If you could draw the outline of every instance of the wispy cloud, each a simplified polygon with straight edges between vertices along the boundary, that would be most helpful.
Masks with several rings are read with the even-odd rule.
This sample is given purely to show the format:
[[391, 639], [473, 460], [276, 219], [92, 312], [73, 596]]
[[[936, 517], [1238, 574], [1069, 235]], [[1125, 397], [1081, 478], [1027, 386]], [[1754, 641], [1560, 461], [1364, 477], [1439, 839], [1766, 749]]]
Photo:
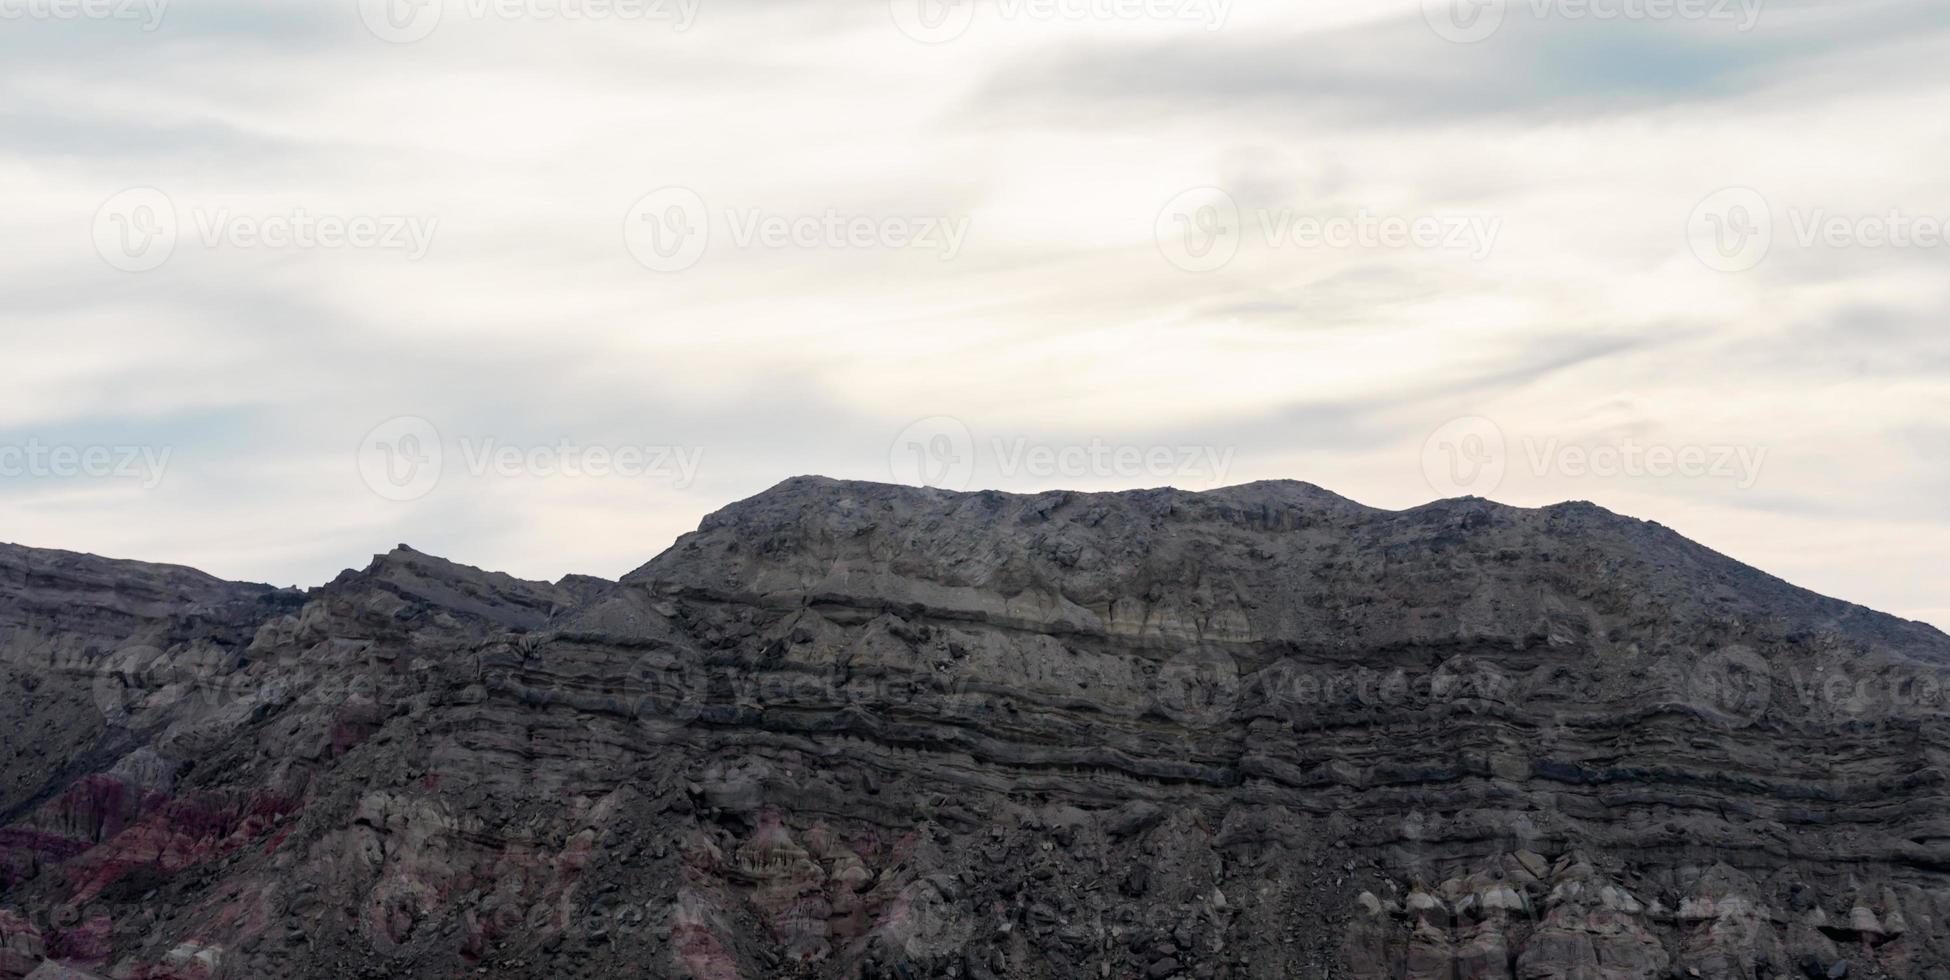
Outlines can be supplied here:
[[[1464, 489], [1527, 505], [1579, 497], [1662, 522], [1797, 582], [1899, 612], [1941, 614], [1945, 466], [1933, 450], [1950, 407], [1940, 248], [1871, 245], [1863, 219], [1950, 219], [1949, 136], [1931, 123], [1950, 87], [1940, 54], [1950, 9], [1920, 0], [1762, 3], [1753, 22], [1596, 20], [1511, 0], [1493, 37], [1446, 41], [1415, 1], [1234, 2], [1216, 22], [1032, 16], [985, 0], [954, 38], [919, 44], [885, 5], [702, 4], [688, 25], [473, 15], [456, 2], [421, 40], [377, 37], [353, 0], [314, 4], [171, 0], [154, 30], [118, 21], [12, 21], [0, 40], [0, 447], [169, 449], [157, 484], [57, 469], [0, 476], [0, 538], [199, 565], [231, 577], [312, 584], [405, 538], [423, 549], [533, 577], [632, 569], [715, 506], [801, 472], [889, 480], [967, 450], [969, 485], [1105, 488], [1298, 477], [1379, 506], [1410, 506], [1456, 488], [1427, 470], [1448, 435], [1501, 438], [1499, 476]], [[661, 446], [702, 452], [695, 479], [560, 474], [551, 461]], [[409, 417], [436, 430], [439, 480], [374, 488], [374, 472], [423, 480], [434, 446], [368, 443], [378, 426]], [[429, 230], [424, 254], [353, 241], [346, 229], [392, 221]], [[1643, 449], [1760, 461], [1754, 473], [1646, 465]], [[951, 255], [887, 230], [893, 221], [966, 229]], [[1474, 231], [1468, 249], [1385, 239], [1418, 224]], [[681, 270], [650, 269], [642, 256], [672, 234], [691, 234]], [[506, 468], [469, 468], [468, 453], [486, 443], [536, 455]], [[687, 191], [698, 213], [632, 210], [667, 187]], [[1721, 188], [1752, 189], [1766, 215], [1713, 209]]]

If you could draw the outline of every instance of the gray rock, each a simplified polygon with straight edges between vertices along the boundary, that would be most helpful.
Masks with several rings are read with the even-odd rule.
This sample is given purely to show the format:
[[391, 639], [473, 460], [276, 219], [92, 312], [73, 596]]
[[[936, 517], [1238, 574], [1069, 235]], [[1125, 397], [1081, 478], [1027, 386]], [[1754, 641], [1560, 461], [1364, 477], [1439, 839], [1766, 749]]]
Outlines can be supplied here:
[[103, 975], [689, 977], [702, 980], [875, 977], [1592, 980], [1759, 977], [1762, 963], [1919, 980], [1950, 970], [1943, 704], [1950, 637], [1795, 588], [1648, 524], [1578, 503], [1527, 511], [1467, 498], [1389, 513], [1295, 482], [1207, 492], [967, 494], [801, 478], [724, 509], [623, 581], [527, 582], [399, 549], [308, 593], [223, 582], [189, 570], [0, 546], [0, 877], [0, 980], [27, 973], [51, 954]]

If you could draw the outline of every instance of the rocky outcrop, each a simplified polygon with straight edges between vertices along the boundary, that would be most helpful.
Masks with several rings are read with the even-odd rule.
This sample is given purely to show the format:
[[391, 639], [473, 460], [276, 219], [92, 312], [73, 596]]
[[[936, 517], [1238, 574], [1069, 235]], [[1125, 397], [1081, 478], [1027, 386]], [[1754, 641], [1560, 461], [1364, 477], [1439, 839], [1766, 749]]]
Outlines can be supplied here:
[[1860, 977], [1950, 980], [1950, 833], [1943, 832], [1950, 637], [1784, 584], [1659, 528], [1580, 503], [1527, 511], [1469, 499], [1378, 512], [1301, 483], [1258, 484], [1207, 492], [963, 494], [806, 478], [727, 508], [623, 581], [523, 582], [400, 549], [309, 593], [220, 582], [190, 571], [12, 548], [0, 550], [0, 667], [27, 695], [0, 722], [23, 734], [0, 754], [0, 979], [55, 967], [118, 977], [525, 976], [1111, 978], [1432, 978], [1472, 980]]

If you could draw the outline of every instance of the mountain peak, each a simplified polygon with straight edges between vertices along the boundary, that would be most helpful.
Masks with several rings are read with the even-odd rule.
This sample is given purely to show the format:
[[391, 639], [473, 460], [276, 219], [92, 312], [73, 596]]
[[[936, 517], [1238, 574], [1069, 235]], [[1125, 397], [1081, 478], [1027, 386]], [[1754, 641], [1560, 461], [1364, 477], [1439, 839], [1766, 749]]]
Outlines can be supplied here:
[[[1654, 632], [1701, 641], [1816, 631], [1851, 635], [1860, 643], [1915, 649], [1920, 657], [1950, 656], [1950, 639], [1931, 629], [1808, 592], [1705, 548], [1660, 525], [1625, 517], [1583, 500], [1523, 509], [1476, 497], [1442, 500], [1401, 511], [1378, 510], [1299, 481], [1265, 481], [1196, 492], [1168, 488], [1109, 492], [966, 492], [800, 476], [722, 509], [623, 582], [789, 599], [874, 594], [877, 601], [936, 602], [930, 596], [963, 595], [961, 614], [990, 616], [1012, 597], [1033, 596], [1062, 621], [1081, 628], [1104, 629], [1134, 597], [1186, 605], [1194, 635], [1222, 620], [1245, 637], [1297, 634], [1322, 645], [1453, 642], [1468, 636], [1522, 645], [1573, 632], [1596, 643], [1638, 619], [1672, 620]], [[1216, 579], [1251, 603], [1212, 589]]]

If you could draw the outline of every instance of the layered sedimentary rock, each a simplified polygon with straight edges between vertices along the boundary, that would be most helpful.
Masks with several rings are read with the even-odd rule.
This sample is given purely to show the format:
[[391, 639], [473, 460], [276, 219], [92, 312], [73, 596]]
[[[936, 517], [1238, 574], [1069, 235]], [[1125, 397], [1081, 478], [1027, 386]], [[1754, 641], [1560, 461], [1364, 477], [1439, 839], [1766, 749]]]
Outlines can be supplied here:
[[1950, 980], [1950, 791], [1944, 788], [1950, 637], [1792, 587], [1653, 526], [1580, 503], [1527, 511], [1469, 499], [1381, 512], [1295, 482], [1205, 492], [964, 494], [803, 478], [727, 508], [623, 581], [524, 582], [400, 549], [309, 593], [221, 582], [190, 571], [7, 547], [0, 556], [0, 979], [59, 968], [112, 977], [600, 977], [1319, 978], [1479, 980], [1874, 977]]

